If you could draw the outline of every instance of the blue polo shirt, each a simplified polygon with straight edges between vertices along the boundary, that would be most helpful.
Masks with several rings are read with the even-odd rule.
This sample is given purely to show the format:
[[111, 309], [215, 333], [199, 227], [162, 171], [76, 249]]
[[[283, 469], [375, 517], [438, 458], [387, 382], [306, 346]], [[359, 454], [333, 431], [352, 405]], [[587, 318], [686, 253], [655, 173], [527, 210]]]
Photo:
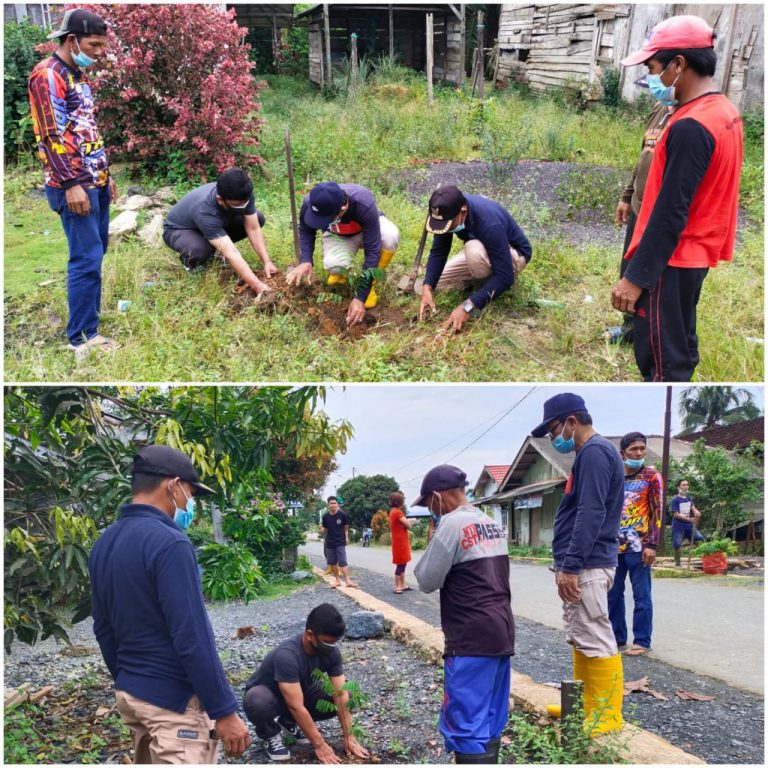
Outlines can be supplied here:
[[[485, 246], [491, 265], [492, 274], [483, 286], [470, 297], [474, 306], [481, 310], [492, 298], [497, 297], [513, 285], [515, 276], [510, 251], [510, 245], [529, 262], [532, 254], [532, 249], [529, 241], [510, 213], [499, 204], [480, 195], [465, 195], [468, 211], [464, 230], [455, 234], [461, 241], [478, 240]], [[434, 288], [439, 281], [451, 250], [453, 233], [448, 233], [441, 235], [435, 235], [428, 259], [424, 283]]]
[[93, 547], [89, 560], [93, 609], [94, 631], [104, 659], [115, 682], [115, 687], [154, 705], [181, 713], [195, 693], [211, 719], [217, 719], [237, 711], [237, 703], [219, 659], [202, 592], [195, 553], [191, 542], [171, 518], [155, 507], [141, 504], [128, 504], [121, 508], [118, 520], [106, 529]]
[[620, 454], [612, 443], [599, 435], [594, 435], [579, 449], [566, 484], [565, 492], [557, 511], [554, 523], [552, 548], [556, 568], [567, 573], [577, 573], [584, 568], [605, 568], [616, 567], [618, 563], [619, 530], [624, 498], [624, 469]]

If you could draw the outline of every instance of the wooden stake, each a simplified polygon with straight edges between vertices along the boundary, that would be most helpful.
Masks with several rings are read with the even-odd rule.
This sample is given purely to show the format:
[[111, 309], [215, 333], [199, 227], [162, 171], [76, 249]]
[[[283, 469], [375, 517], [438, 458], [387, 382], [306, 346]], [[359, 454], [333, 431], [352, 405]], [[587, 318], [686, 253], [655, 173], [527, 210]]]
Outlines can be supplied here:
[[433, 13], [426, 14], [426, 29], [427, 61], [426, 65], [427, 71], [427, 86], [428, 106], [432, 108], [433, 102], [433, 77], [434, 55], [434, 40]]
[[326, 57], [327, 61], [326, 70], [327, 75], [326, 77], [327, 85], [330, 89], [333, 84], [332, 70], [331, 51], [330, 26], [329, 14], [330, 16], [329, 4], [323, 4], [324, 23], [325, 43]]
[[478, 35], [478, 98], [483, 101], [484, 95], [485, 62], [484, 39], [484, 32], [485, 28], [484, 21], [484, 12], [478, 11], [478, 23], [477, 27]]
[[300, 251], [298, 229], [298, 218], [296, 204], [294, 173], [292, 163], [292, 158], [290, 134], [290, 130], [286, 127], [285, 132], [285, 143], [289, 189], [291, 209], [294, 250], [296, 264], [300, 264]]

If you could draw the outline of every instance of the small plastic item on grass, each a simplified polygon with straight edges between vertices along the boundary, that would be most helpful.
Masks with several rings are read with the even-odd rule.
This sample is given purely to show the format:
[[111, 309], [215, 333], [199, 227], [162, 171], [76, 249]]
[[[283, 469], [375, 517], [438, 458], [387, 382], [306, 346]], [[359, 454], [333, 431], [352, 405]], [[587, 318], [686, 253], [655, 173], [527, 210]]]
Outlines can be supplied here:
[[533, 303], [536, 307], [543, 308], [564, 309], [565, 305], [563, 303], [552, 300], [546, 299], [535, 299]]
[[128, 310], [132, 304], [132, 300], [119, 300], [117, 304], [117, 308], [119, 312], [124, 312]]

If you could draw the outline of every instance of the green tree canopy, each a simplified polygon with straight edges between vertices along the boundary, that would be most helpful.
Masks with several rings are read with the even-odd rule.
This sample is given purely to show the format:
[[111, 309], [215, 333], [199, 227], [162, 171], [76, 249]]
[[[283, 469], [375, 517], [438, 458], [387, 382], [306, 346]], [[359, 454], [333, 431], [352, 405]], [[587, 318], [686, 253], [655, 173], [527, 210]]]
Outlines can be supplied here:
[[698, 386], [684, 389], [681, 393], [679, 401], [679, 413], [682, 418], [683, 430], [681, 434], [687, 434], [720, 425], [726, 425], [755, 418], [760, 415], [760, 410], [754, 403], [752, 393], [745, 389], [728, 386]]
[[395, 478], [381, 474], [370, 476], [360, 475], [345, 482], [337, 488], [337, 495], [343, 499], [343, 509], [350, 521], [352, 527], [361, 528], [369, 525], [373, 514], [380, 509], [388, 509], [388, 498], [390, 493], [400, 490]]

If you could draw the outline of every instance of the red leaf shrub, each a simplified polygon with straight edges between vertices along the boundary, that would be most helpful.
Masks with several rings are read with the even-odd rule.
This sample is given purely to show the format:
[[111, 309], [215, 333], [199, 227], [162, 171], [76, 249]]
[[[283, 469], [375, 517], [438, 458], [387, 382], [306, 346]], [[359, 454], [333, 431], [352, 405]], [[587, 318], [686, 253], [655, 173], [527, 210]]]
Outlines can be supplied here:
[[260, 127], [258, 94], [264, 84], [253, 80], [248, 53], [250, 47], [242, 41], [248, 30], [237, 25], [234, 10], [226, 11], [204, 4], [152, 5], [115, 4], [68, 6], [85, 7], [99, 14], [109, 24], [109, 54], [90, 70], [104, 139], [125, 159], [139, 161], [148, 174], [174, 182], [209, 177], [230, 166], [250, 167], [264, 162], [257, 152]]

